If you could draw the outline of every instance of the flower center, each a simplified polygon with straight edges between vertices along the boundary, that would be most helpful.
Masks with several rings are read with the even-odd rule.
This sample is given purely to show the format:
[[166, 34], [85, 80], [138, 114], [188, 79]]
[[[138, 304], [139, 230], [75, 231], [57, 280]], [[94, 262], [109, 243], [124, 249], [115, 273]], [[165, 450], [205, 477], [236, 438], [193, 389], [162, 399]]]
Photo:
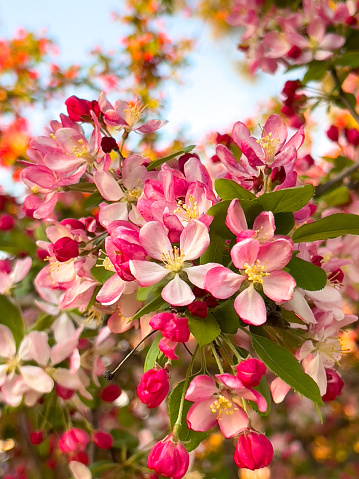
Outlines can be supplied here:
[[96, 325], [97, 327], [103, 322], [104, 318], [104, 313], [99, 309], [95, 306], [92, 306], [89, 310], [84, 313], [84, 317], [85, 317], [84, 323], [90, 323], [94, 321], [96, 321]]
[[84, 140], [80, 139], [76, 142], [74, 139], [75, 146], [73, 146], [71, 152], [67, 152], [66, 155], [69, 156], [73, 155], [79, 158], [86, 158], [90, 155], [88, 155], [88, 151], [84, 145], [83, 146], [83, 141]]
[[127, 109], [123, 110], [126, 114], [126, 118], [125, 119], [129, 126], [132, 126], [138, 122], [147, 106], [143, 106], [140, 104], [138, 98], [133, 106], [129, 104]]
[[267, 156], [267, 159], [272, 162], [275, 154], [277, 150], [277, 147], [280, 142], [280, 138], [272, 138], [272, 132], [269, 132], [267, 136], [261, 138], [256, 140], [256, 143], [260, 144]]
[[342, 347], [339, 339], [337, 338], [330, 338], [326, 340], [317, 344], [317, 351], [320, 352], [336, 362], [337, 362], [341, 359], [342, 355]]
[[185, 258], [185, 254], [184, 253], [180, 253], [180, 249], [176, 246], [173, 246], [173, 251], [169, 251], [168, 254], [162, 254], [162, 260], [165, 264], [165, 268], [170, 270], [174, 272], [179, 272], [181, 269]]
[[7, 364], [8, 368], [8, 373], [10, 374], [16, 371], [16, 370], [21, 364], [21, 360], [16, 356], [13, 357], [8, 359], [4, 362]]
[[264, 271], [264, 266], [260, 264], [260, 260], [256, 260], [255, 264], [249, 265], [246, 263], [244, 264], [245, 270], [246, 271], [244, 271], [248, 278], [246, 278], [254, 283], [264, 284], [263, 283], [263, 277], [265, 276], [269, 276], [269, 273], [265, 272]]
[[194, 197], [190, 195], [189, 198], [189, 205], [188, 205], [181, 201], [182, 200], [177, 201], [178, 207], [175, 211], [174, 209], [174, 214], [178, 214], [183, 221], [189, 222], [193, 219], [197, 219], [199, 217], [199, 213], [197, 205], [197, 203], [194, 198]]
[[233, 414], [234, 410], [237, 410], [237, 408], [232, 408], [233, 404], [232, 402], [222, 395], [219, 395], [217, 400], [210, 405], [210, 410], [211, 408], [212, 413], [231, 415]]
[[127, 190], [125, 193], [126, 198], [128, 202], [132, 202], [137, 201], [140, 197], [142, 193], [142, 189], [139, 187], [137, 187], [131, 190]]

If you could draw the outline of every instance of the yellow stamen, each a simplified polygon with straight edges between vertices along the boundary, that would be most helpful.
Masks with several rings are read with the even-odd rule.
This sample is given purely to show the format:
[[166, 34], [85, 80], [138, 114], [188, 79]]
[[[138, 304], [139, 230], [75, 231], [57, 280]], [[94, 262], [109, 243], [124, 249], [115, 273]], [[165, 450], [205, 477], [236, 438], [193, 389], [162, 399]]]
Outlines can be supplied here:
[[179, 272], [182, 268], [185, 257], [185, 254], [183, 253], [180, 254], [180, 249], [176, 246], [174, 246], [173, 251], [169, 251], [168, 254], [162, 254], [162, 260], [165, 264], [165, 268], [170, 270], [174, 272]]
[[222, 395], [219, 395], [217, 400], [213, 402], [210, 406], [211, 411], [212, 413], [216, 413], [220, 415], [224, 413], [224, 414], [229, 415], [233, 415], [234, 411], [239, 409], [237, 408], [232, 408], [233, 404], [232, 402]]
[[244, 271], [248, 278], [246, 278], [254, 283], [264, 284], [263, 283], [263, 277], [265, 276], [269, 276], [269, 273], [265, 272], [264, 271], [264, 266], [260, 264], [260, 262], [258, 259], [254, 264], [250, 265], [249, 266], [246, 262], [244, 265], [245, 269], [245, 271]]
[[174, 209], [174, 214], [178, 214], [181, 218], [183, 220], [187, 222], [189, 222], [193, 219], [198, 219], [199, 215], [197, 204], [193, 196], [189, 195], [189, 205], [183, 203], [180, 199], [177, 203], [178, 207], [175, 211]]
[[136, 124], [141, 117], [143, 113], [144, 110], [146, 109], [147, 105], [143, 106], [140, 103], [138, 99], [137, 99], [134, 105], [132, 106], [129, 104], [127, 109], [123, 110], [126, 114], [126, 118], [125, 119], [129, 126]]
[[266, 153], [269, 160], [273, 161], [274, 156], [276, 152], [278, 144], [280, 143], [280, 139], [278, 138], [272, 138], [272, 132], [269, 132], [267, 136], [261, 138], [256, 140], [256, 143], [260, 144], [263, 149]]

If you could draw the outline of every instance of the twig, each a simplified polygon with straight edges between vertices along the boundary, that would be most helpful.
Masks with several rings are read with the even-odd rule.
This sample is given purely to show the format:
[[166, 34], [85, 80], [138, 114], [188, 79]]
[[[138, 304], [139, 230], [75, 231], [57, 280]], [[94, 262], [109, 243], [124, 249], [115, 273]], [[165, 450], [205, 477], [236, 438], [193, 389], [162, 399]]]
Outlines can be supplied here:
[[314, 197], [317, 197], [322, 195], [327, 191], [333, 186], [341, 182], [344, 178], [348, 176], [359, 168], [359, 163], [355, 162], [353, 165], [343, 170], [338, 176], [327, 182], [323, 184], [319, 185], [315, 188], [315, 192]]
[[338, 77], [335, 67], [331, 67], [331, 74], [334, 80], [337, 89], [339, 94], [339, 97], [352, 116], [359, 125], [359, 116], [355, 109], [350, 103], [345, 95]]

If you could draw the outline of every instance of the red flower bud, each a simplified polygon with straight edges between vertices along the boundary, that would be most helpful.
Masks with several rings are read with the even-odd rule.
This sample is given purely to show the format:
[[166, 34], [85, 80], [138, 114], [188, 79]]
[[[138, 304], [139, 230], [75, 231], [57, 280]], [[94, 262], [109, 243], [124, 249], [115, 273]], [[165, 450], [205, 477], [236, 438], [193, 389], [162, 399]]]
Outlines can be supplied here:
[[242, 434], [239, 438], [235, 449], [234, 460], [239, 468], [246, 468], [252, 470], [263, 468], [269, 465], [273, 458], [273, 447], [270, 441], [264, 435], [251, 431]]
[[92, 110], [92, 105], [90, 101], [83, 99], [81, 99], [75, 96], [70, 96], [65, 102], [66, 108], [67, 106], [68, 115], [70, 119], [76, 122], [81, 121], [91, 121], [90, 111]]
[[83, 430], [78, 428], [72, 428], [72, 429], [64, 433], [61, 438], [59, 442], [59, 446], [62, 452], [74, 452], [83, 451], [86, 447], [89, 441], [89, 437], [87, 433]]
[[331, 125], [329, 129], [327, 131], [327, 135], [330, 140], [334, 142], [337, 142], [339, 137], [339, 132], [338, 128], [334, 125]]
[[302, 52], [300, 48], [296, 45], [294, 45], [289, 51], [286, 56], [289, 58], [295, 59], [299, 58]]
[[39, 259], [44, 261], [48, 257], [48, 253], [47, 250], [42, 249], [38, 249], [37, 252], [36, 252]]
[[296, 112], [295, 113], [295, 109], [291, 106], [284, 105], [281, 109], [281, 111], [285, 116], [290, 117], [294, 116]]
[[104, 388], [101, 392], [101, 399], [106, 402], [112, 402], [116, 400], [121, 394], [122, 390], [121, 389], [118, 385], [113, 384]]
[[326, 369], [327, 383], [327, 388], [326, 392], [322, 397], [323, 401], [326, 402], [334, 400], [338, 396], [342, 394], [342, 390], [344, 386], [344, 382], [337, 372], [332, 369]]
[[266, 367], [263, 362], [257, 359], [253, 358], [249, 358], [237, 364], [237, 376], [242, 382], [246, 387], [253, 387], [258, 386], [262, 377], [266, 371]]
[[299, 81], [301, 80], [288, 80], [285, 84], [283, 89], [281, 93], [289, 98], [293, 98], [296, 92], [302, 85], [303, 84]]
[[186, 473], [189, 466], [189, 455], [186, 449], [182, 443], [173, 441], [173, 435], [169, 435], [165, 439], [154, 446], [149, 455], [147, 464], [149, 468], [154, 470], [157, 473], [165, 477], [175, 479], [181, 479]]
[[30, 440], [33, 445], [38, 445], [42, 443], [44, 439], [43, 434], [43, 433], [40, 429], [39, 431], [35, 431], [30, 434]]
[[149, 324], [153, 329], [160, 330], [164, 338], [167, 338], [175, 342], [187, 342], [189, 339], [190, 333], [188, 325], [188, 318], [181, 316], [176, 316], [175, 314], [167, 312], [159, 313], [153, 316], [150, 321]]
[[163, 401], [167, 395], [169, 390], [169, 382], [167, 373], [165, 369], [161, 369], [157, 370], [151, 369], [144, 373], [141, 379], [140, 383], [137, 388], [137, 394], [140, 400], [150, 408], [154, 408], [160, 405]]
[[98, 447], [102, 449], [109, 449], [113, 446], [114, 440], [111, 434], [108, 433], [103, 431], [94, 431], [92, 434], [92, 440], [94, 444]]
[[109, 137], [105, 136], [107, 137], [103, 137], [101, 141], [101, 147], [104, 153], [109, 153], [113, 150], [119, 150], [119, 148], [116, 141], [113, 137]]
[[71, 399], [75, 392], [75, 390], [69, 389], [63, 386], [60, 386], [58, 383], [56, 386], [56, 392], [58, 396], [65, 400]]
[[68, 237], [63, 237], [56, 241], [53, 245], [53, 251], [56, 257], [59, 262], [64, 262], [77, 257], [79, 253], [78, 243], [74, 240]]
[[359, 132], [357, 129], [353, 128], [349, 129], [346, 129], [345, 131], [345, 135], [348, 142], [349, 143], [355, 146], [358, 146], [359, 144]]
[[15, 224], [15, 220], [14, 219], [11, 215], [5, 214], [4, 214], [0, 216], [0, 230], [4, 231], [8, 231], [12, 230]]
[[207, 308], [208, 308], [206, 303], [202, 301], [194, 301], [194, 302], [188, 305], [188, 309], [190, 312], [192, 314], [203, 319], [207, 317]]

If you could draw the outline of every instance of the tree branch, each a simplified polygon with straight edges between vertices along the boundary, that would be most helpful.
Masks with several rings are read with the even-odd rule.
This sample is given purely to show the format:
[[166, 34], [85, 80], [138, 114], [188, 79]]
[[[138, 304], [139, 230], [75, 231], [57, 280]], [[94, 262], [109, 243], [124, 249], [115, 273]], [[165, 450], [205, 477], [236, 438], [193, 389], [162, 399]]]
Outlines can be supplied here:
[[358, 124], [359, 126], [359, 116], [355, 109], [349, 102], [343, 90], [337, 74], [337, 72], [334, 66], [330, 68], [330, 70], [339, 94], [339, 97], [347, 109]]
[[333, 186], [341, 182], [344, 178], [348, 176], [359, 168], [359, 163], [355, 162], [353, 165], [343, 170], [338, 176], [327, 182], [323, 184], [319, 185], [315, 188], [315, 192], [314, 197], [318, 197], [322, 195], [326, 192]]

